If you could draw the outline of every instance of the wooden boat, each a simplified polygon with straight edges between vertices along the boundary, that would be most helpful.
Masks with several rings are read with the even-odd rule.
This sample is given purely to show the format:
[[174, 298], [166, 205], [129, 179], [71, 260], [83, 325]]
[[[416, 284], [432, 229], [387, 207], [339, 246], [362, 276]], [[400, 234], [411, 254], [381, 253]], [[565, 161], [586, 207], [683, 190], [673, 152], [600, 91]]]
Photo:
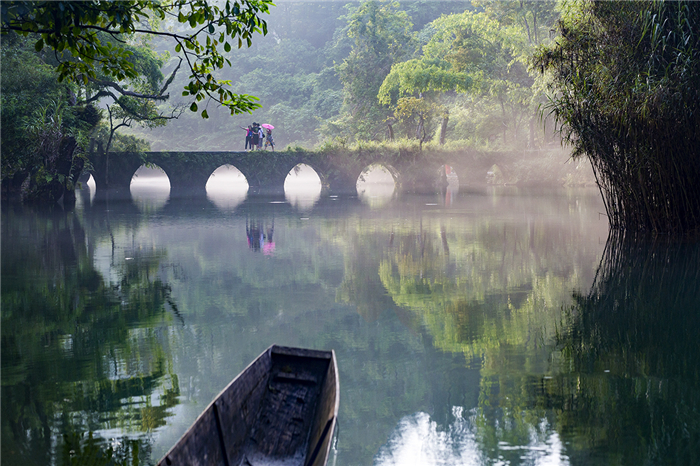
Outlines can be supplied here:
[[335, 428], [339, 403], [338, 371], [334, 352], [284, 347], [273, 345], [264, 352], [231, 382], [202, 413], [188, 430], [160, 461], [158, 466], [195, 466], [199, 465], [246, 466], [278, 465], [323, 466], [327, 461]]

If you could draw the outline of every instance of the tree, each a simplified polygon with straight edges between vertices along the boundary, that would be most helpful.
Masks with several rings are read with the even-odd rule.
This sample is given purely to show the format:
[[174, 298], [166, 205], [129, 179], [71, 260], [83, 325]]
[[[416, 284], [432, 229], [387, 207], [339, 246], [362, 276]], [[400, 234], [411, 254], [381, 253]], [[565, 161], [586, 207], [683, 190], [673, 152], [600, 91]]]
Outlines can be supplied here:
[[591, 161], [604, 201], [611, 228], [681, 236], [697, 234], [700, 229], [700, 197], [697, 190], [700, 179], [700, 58], [700, 37], [695, 29], [700, 20], [700, 4], [693, 2], [581, 2], [571, 2], [557, 28], [560, 35], [553, 45], [539, 50], [533, 62], [551, 78], [552, 103], [550, 110], [557, 120], [564, 140], [573, 146], [575, 157], [586, 156]]
[[2, 48], [2, 67], [0, 97], [0, 107], [2, 118], [2, 163], [1, 167], [2, 177], [3, 197], [9, 192], [18, 191], [30, 168], [40, 163], [27, 153], [27, 148], [31, 146], [33, 138], [25, 131], [26, 118], [38, 109], [48, 107], [54, 102], [66, 101], [72, 87], [66, 83], [57, 83], [53, 69], [25, 47], [21, 38], [10, 38], [3, 39]]
[[558, 17], [556, 6], [556, 2], [549, 0], [526, 1], [526, 0], [478, 0], [474, 2], [476, 7], [482, 8], [487, 15], [501, 24], [508, 26], [517, 25], [521, 26], [526, 32], [529, 45], [536, 45], [542, 43], [547, 37], [547, 32], [551, 27]]
[[[129, 36], [138, 35], [167, 37], [176, 43], [175, 52], [181, 53], [190, 71], [190, 79], [182, 95], [193, 97], [190, 108], [194, 112], [199, 111], [197, 103], [208, 98], [229, 109], [232, 114], [250, 111], [258, 107], [255, 97], [243, 94], [236, 94], [227, 88], [228, 81], [215, 79], [214, 72], [232, 63], [222, 55], [221, 49], [227, 52], [234, 46], [242, 47], [244, 43], [251, 46], [253, 33], [267, 33], [267, 23], [257, 15], [269, 12], [270, 0], [245, 0], [233, 3], [229, 0], [223, 6], [211, 5], [204, 0], [177, 0], [170, 2], [143, 0], [131, 0], [116, 2], [90, 1], [86, 2], [50, 1], [32, 3], [14, 2], [2, 2], [2, 33], [14, 31], [20, 34], [38, 37], [34, 47], [40, 52], [45, 46], [55, 51], [58, 65], [59, 80], [81, 81], [86, 84], [100, 73], [115, 84], [127, 78], [136, 79], [139, 73], [132, 60], [133, 51], [129, 49]], [[158, 21], [174, 20], [193, 29], [187, 32], [157, 30]], [[208, 117], [206, 107], [201, 112], [203, 119]]]
[[[158, 108], [157, 102], [168, 97], [165, 93], [180, 66], [175, 68], [168, 80], [163, 84], [164, 77], [160, 70], [166, 56], [155, 53], [147, 43], [121, 44], [130, 53], [128, 63], [134, 68], [135, 78], [126, 78], [118, 83], [99, 72], [85, 82], [57, 82], [55, 70], [61, 64], [55, 55], [36, 51], [32, 42], [9, 31], [2, 46], [5, 69], [2, 79], [3, 122], [9, 131], [3, 132], [3, 185], [7, 194], [20, 194], [21, 199], [52, 203], [67, 193], [72, 198], [74, 188], [88, 153], [88, 139], [96, 139], [98, 151], [91, 157], [106, 157], [118, 128], [137, 124], [150, 127], [162, 125], [181, 114], [184, 109], [176, 106], [170, 113]], [[101, 131], [100, 121], [104, 112], [95, 108], [94, 103], [108, 98], [107, 108], [109, 130]], [[106, 44], [116, 41], [100, 31], [101, 40]]]
[[[425, 42], [421, 57], [395, 64], [378, 91], [379, 102], [387, 104], [397, 101], [395, 116], [401, 121], [408, 108], [432, 106], [432, 115], [442, 114], [440, 141], [444, 141], [449, 115], [460, 100], [468, 104], [482, 128], [493, 127], [480, 136], [492, 138], [500, 132], [505, 144], [509, 132], [514, 143], [518, 138], [520, 129], [525, 121], [530, 121], [530, 143], [534, 143], [534, 121], [540, 93], [533, 85], [535, 81], [526, 68], [527, 58], [532, 49], [532, 38], [537, 27], [528, 23], [528, 18], [548, 17], [555, 13], [551, 4], [535, 8], [535, 13], [527, 14], [528, 10], [518, 16], [506, 9], [509, 14], [495, 14], [499, 9], [490, 3], [486, 12], [475, 13], [471, 11], [441, 17], [426, 26], [420, 35]], [[417, 122], [418, 127], [424, 127], [423, 119], [418, 112], [409, 111]], [[455, 93], [469, 93], [469, 98], [455, 98]], [[469, 136], [479, 135], [478, 128], [474, 128]], [[526, 7], [522, 6], [516, 12]]]
[[471, 88], [473, 81], [471, 77], [465, 73], [455, 72], [450, 64], [443, 60], [431, 60], [424, 57], [420, 59], [414, 59], [393, 65], [391, 71], [382, 84], [377, 95], [380, 104], [392, 104], [392, 95], [399, 96], [393, 111], [399, 122], [413, 121], [415, 130], [415, 138], [419, 139], [421, 146], [428, 138], [429, 134], [426, 130], [426, 125], [434, 115], [440, 114], [444, 120], [441, 129], [440, 142], [444, 143], [444, 134], [450, 112], [436, 101], [435, 93], [453, 90], [460, 92], [464, 92]]
[[467, 73], [474, 77], [476, 91], [493, 102], [500, 112], [502, 139], [505, 144], [508, 130], [512, 133], [512, 140], [517, 140], [519, 126], [525, 115], [535, 114], [529, 105], [532, 94], [530, 89], [534, 81], [527, 72], [525, 65], [527, 46], [522, 30], [517, 26], [505, 26], [484, 13], [466, 12], [462, 14], [438, 19], [433, 23], [436, 33], [424, 48], [424, 54], [431, 56], [440, 56], [450, 63], [455, 71]]
[[393, 64], [410, 56], [415, 49], [415, 39], [411, 30], [412, 24], [407, 14], [399, 10], [398, 3], [366, 1], [350, 11], [347, 18], [348, 22], [346, 33], [354, 42], [349, 56], [336, 69], [344, 88], [346, 120], [339, 125], [354, 136], [366, 140], [373, 139], [384, 127], [383, 122], [390, 114], [388, 107], [378, 103], [377, 94], [384, 79], [389, 73]]

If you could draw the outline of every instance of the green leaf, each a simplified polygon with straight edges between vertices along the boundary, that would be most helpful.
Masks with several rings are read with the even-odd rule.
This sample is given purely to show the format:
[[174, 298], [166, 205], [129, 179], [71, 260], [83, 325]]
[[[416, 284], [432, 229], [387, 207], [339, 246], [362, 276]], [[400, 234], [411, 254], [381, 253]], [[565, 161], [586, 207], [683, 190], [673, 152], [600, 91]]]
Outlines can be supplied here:
[[230, 52], [231, 51], [231, 47], [229, 43], [227, 41], [224, 45], [224, 49], [226, 52]]
[[192, 112], [196, 112], [198, 109], [198, 108], [197, 104], [193, 102], [190, 107], [190, 109]]
[[204, 110], [203, 110], [201, 114], [204, 119], [208, 119], [208, 114], [206, 109]]
[[38, 53], [39, 52], [43, 49], [44, 43], [43, 39], [39, 39], [36, 43], [35, 45], [35, 49]]

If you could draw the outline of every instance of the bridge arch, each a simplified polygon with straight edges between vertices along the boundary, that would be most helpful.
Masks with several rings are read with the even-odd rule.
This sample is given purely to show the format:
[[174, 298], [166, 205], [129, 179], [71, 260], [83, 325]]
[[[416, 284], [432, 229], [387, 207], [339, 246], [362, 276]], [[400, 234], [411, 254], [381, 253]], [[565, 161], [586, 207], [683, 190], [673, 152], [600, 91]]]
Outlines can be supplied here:
[[143, 212], [154, 212], [163, 208], [170, 198], [171, 185], [170, 180], [165, 171], [160, 167], [156, 165], [150, 165], [143, 164], [136, 170], [132, 176], [129, 188], [133, 203]]
[[249, 187], [248, 181], [245, 175], [239, 168], [232, 164], [222, 164], [213, 171], [207, 180], [205, 187], [208, 193], [210, 190], [219, 191], [240, 191], [244, 189], [247, 191]]
[[323, 187], [321, 176], [310, 164], [304, 163], [298, 163], [288, 173], [284, 183], [284, 191], [287, 202], [298, 210], [305, 211], [310, 210], [320, 198]]
[[399, 192], [400, 186], [400, 174], [395, 168], [388, 164], [382, 162], [369, 164], [362, 170], [357, 179], [356, 186], [358, 197], [364, 202], [373, 207], [377, 207], [383, 205], [393, 198]]
[[[402, 177], [400, 172], [392, 165], [386, 162], [378, 161], [379, 162], [374, 162], [367, 165], [361, 170], [357, 178], [356, 182], [365, 181], [369, 176], [369, 178], [373, 177], [372, 173], [381, 173], [383, 172], [391, 176], [392, 180], [397, 188], [400, 186]], [[385, 175], [373, 175], [379, 178], [385, 179]]]

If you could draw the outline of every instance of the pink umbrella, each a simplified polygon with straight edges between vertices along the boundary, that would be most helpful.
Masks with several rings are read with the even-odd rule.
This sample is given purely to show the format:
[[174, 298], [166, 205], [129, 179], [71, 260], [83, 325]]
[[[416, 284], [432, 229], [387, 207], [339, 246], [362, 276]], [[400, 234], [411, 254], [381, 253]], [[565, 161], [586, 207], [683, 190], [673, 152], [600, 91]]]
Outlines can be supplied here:
[[273, 130], [274, 128], [274, 126], [269, 124], [262, 124], [261, 126], [266, 129]]

